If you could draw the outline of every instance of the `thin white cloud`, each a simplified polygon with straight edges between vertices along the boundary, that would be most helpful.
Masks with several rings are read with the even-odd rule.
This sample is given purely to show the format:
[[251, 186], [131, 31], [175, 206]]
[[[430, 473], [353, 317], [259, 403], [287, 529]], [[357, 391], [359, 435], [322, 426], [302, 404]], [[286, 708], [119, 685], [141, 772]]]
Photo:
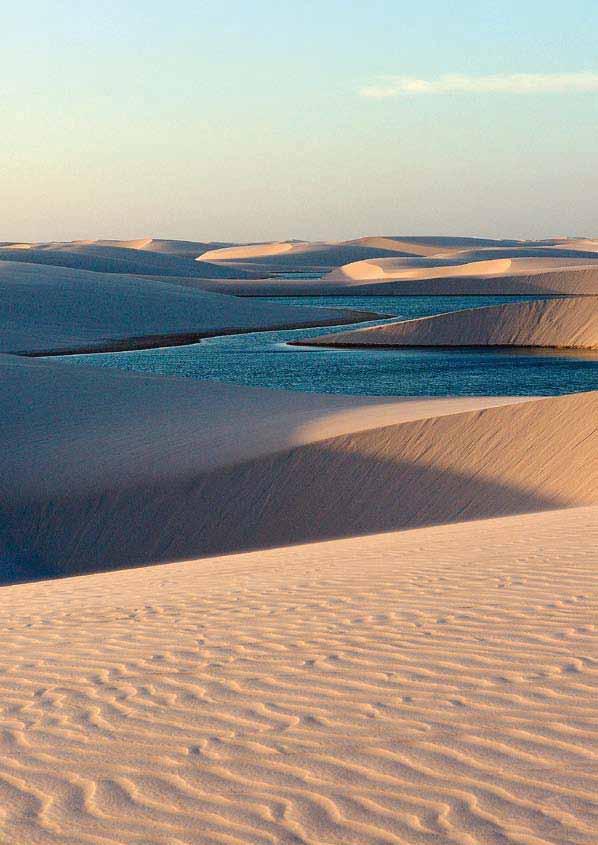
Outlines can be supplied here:
[[385, 76], [380, 78], [379, 82], [363, 87], [359, 91], [361, 96], [372, 98], [405, 97], [429, 94], [480, 93], [506, 93], [519, 94], [579, 92], [598, 92], [598, 72], [576, 72], [575, 73], [529, 74], [501, 74], [481, 76], [471, 76], [456, 74], [448, 74], [429, 80], [405, 76]]

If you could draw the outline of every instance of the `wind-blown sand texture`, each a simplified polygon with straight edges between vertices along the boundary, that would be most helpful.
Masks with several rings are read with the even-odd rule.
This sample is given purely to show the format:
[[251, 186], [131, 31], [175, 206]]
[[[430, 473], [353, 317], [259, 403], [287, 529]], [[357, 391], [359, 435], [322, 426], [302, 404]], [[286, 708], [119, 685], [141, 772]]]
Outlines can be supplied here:
[[368, 318], [353, 311], [289, 306], [238, 298], [138, 276], [93, 272], [32, 264], [0, 261], [0, 352], [38, 353], [48, 351], [164, 345], [235, 331], [324, 324], [330, 325]]
[[469, 309], [380, 325], [337, 334], [312, 338], [299, 342], [304, 345], [348, 346], [486, 346], [554, 347], [559, 348], [598, 349], [598, 296], [581, 298], [536, 300]]
[[5, 443], [0, 468], [1, 497], [4, 504], [2, 546], [4, 581], [128, 566], [510, 514], [598, 503], [598, 433], [598, 392], [532, 400], [516, 397], [397, 401], [363, 397], [296, 394], [9, 358], [4, 358], [2, 413]]
[[596, 709], [597, 654], [595, 569], [598, 563], [598, 508], [583, 508], [416, 530], [136, 570], [3, 588], [0, 616], [3, 646], [0, 658], [0, 823], [7, 845], [141, 845], [292, 845], [595, 845], [597, 832]]

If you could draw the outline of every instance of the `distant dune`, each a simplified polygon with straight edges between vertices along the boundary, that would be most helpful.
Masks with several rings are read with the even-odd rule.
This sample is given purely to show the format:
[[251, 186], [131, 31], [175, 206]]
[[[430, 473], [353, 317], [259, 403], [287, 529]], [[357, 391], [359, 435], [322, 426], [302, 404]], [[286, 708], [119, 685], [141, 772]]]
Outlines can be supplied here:
[[207, 251], [218, 249], [233, 245], [226, 242], [203, 242], [147, 238], [130, 241], [106, 240], [100, 240], [93, 242], [99, 246], [107, 246], [136, 249], [154, 253], [160, 253], [184, 258], [195, 259]]
[[532, 241], [508, 239], [497, 240], [471, 237], [401, 236], [368, 236], [345, 243], [401, 250], [414, 256], [429, 257], [450, 257], [470, 255], [488, 252], [511, 254], [523, 252], [541, 254], [545, 251], [556, 251], [560, 254], [567, 252], [582, 252], [590, 254], [598, 252], [598, 240], [583, 238], [552, 239]]
[[493, 252], [491, 256], [479, 252], [451, 258], [415, 259], [389, 258], [356, 262], [337, 269], [323, 278], [322, 283], [326, 285], [347, 285], [353, 293], [376, 293], [388, 295], [526, 295], [532, 293], [552, 295], [598, 295], [598, 253], [594, 259], [544, 254], [524, 257], [519, 253], [505, 256]]
[[108, 273], [120, 273], [179, 279], [185, 284], [200, 278], [205, 289], [244, 295], [452, 294], [457, 295], [551, 293], [565, 295], [598, 294], [598, 241], [586, 238], [539, 241], [498, 240], [461, 237], [372, 236], [340, 242], [289, 241], [243, 244], [220, 242], [182, 241], [146, 237], [132, 240], [87, 240], [63, 242], [0, 244], [0, 260], [21, 261]]
[[496, 241], [489, 239], [438, 237], [405, 237], [374, 236], [339, 242], [305, 242], [295, 241], [242, 245], [212, 250], [201, 255], [198, 260], [274, 272], [299, 272], [333, 270], [343, 265], [371, 259], [416, 258], [436, 258], [440, 260], [454, 258], [461, 262], [506, 257], [554, 257], [578, 259], [585, 258], [598, 260], [598, 244], [594, 241], [577, 239], [561, 241]]
[[[368, 237], [340, 243], [303, 243], [291, 242], [242, 246], [206, 252], [198, 260], [260, 273], [267, 278], [250, 280], [215, 280], [206, 284], [206, 288], [247, 295], [499, 295], [503, 294], [598, 295], [598, 242], [587, 239], [556, 241], [497, 241], [469, 238], [410, 238]], [[275, 278], [276, 274], [309, 273], [320, 273], [320, 278]]]
[[314, 249], [313, 245], [307, 243], [287, 242], [273, 242], [271, 243], [264, 243], [240, 245], [234, 245], [227, 247], [214, 249], [202, 256], [202, 260], [238, 261], [267, 258], [274, 256], [278, 256], [290, 253], [292, 254], [308, 252]]
[[511, 250], [504, 250], [506, 254], [477, 252], [456, 256], [452, 258], [389, 258], [374, 260], [367, 260], [346, 265], [327, 275], [326, 280], [350, 281], [435, 279], [456, 276], [477, 277], [482, 276], [523, 275], [568, 269], [598, 269], [598, 253], [593, 260], [568, 256], [540, 255], [527, 256], [517, 252], [510, 254]]
[[405, 321], [401, 321], [300, 341], [308, 345], [375, 346], [500, 346], [543, 347], [598, 349], [598, 297], [581, 297], [577, 298], [540, 300], [511, 303], [481, 308], [474, 308]]
[[0, 261], [16, 261], [106, 273], [116, 273], [181, 277], [215, 278], [251, 278], [257, 275], [243, 270], [195, 260], [164, 252], [104, 244], [85, 243], [22, 248], [0, 247]]
[[259, 269], [265, 272], [301, 272], [330, 270], [352, 262], [374, 259], [394, 258], [398, 256], [412, 258], [437, 255], [440, 251], [449, 255], [458, 254], [467, 249], [502, 248], [521, 249], [527, 242], [504, 241], [470, 238], [432, 238], [373, 236], [338, 242], [307, 242], [295, 241], [242, 245], [205, 252], [198, 260], [233, 265], [239, 267]]
[[55, 251], [60, 250], [72, 251], [78, 248], [90, 246], [114, 248], [132, 249], [151, 252], [156, 252], [181, 257], [194, 259], [208, 250], [214, 250], [235, 245], [229, 242], [211, 242], [164, 239], [147, 237], [129, 240], [107, 239], [94, 239], [71, 241], [62, 241], [31, 243], [0, 242], [0, 247], [5, 247]]
[[[346, 263], [368, 258], [392, 256], [397, 254], [397, 250], [393, 248], [382, 248], [362, 245], [358, 243], [336, 243], [326, 242], [320, 243], [282, 242], [280, 243], [239, 246], [206, 252], [198, 258], [198, 264], [205, 261], [231, 267], [235, 266], [241, 269], [259, 271], [267, 275], [274, 272], [324, 272]], [[412, 253], [399, 251], [398, 254], [407, 256]]]
[[236, 298], [141, 276], [110, 274], [35, 264], [0, 261], [0, 352], [38, 353], [48, 351], [112, 348], [132, 348], [146, 345], [166, 345], [229, 331], [312, 325], [330, 325], [362, 319], [368, 316], [353, 311], [288, 306]]
[[598, 393], [533, 400], [507, 398], [403, 401], [293, 394], [17, 359], [4, 358], [2, 413], [5, 443], [0, 475], [4, 505], [3, 559], [6, 579], [99, 570], [466, 520], [598, 503], [596, 422]]

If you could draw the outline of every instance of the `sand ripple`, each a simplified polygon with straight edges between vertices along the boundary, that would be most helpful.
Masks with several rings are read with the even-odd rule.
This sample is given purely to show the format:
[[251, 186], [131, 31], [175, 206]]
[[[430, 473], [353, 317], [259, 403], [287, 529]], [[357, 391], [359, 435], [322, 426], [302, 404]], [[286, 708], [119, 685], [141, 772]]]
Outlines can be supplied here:
[[598, 561], [598, 510], [585, 508], [323, 543], [201, 561], [3, 588], [0, 618], [3, 646], [0, 662], [0, 826], [6, 843], [123, 843], [175, 845], [194, 843], [272, 843], [425, 845], [494, 843], [591, 845], [597, 841], [596, 746], [592, 744], [598, 670], [592, 576]]

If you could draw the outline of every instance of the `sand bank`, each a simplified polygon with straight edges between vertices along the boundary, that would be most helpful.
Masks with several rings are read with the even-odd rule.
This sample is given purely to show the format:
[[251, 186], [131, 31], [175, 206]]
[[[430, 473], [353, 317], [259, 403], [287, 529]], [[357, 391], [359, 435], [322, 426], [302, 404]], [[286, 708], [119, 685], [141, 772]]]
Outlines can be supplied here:
[[510, 303], [502, 305], [468, 309], [404, 321], [395, 322], [301, 341], [301, 345], [355, 346], [505, 346], [598, 349], [598, 297], [581, 297], [579, 298], [539, 300]]
[[104, 350], [188, 342], [199, 338], [239, 331], [338, 324], [367, 318], [371, 315], [338, 309], [299, 307], [259, 302], [208, 292], [196, 287], [166, 282], [147, 277], [94, 272], [0, 260], [0, 352], [33, 353]]

